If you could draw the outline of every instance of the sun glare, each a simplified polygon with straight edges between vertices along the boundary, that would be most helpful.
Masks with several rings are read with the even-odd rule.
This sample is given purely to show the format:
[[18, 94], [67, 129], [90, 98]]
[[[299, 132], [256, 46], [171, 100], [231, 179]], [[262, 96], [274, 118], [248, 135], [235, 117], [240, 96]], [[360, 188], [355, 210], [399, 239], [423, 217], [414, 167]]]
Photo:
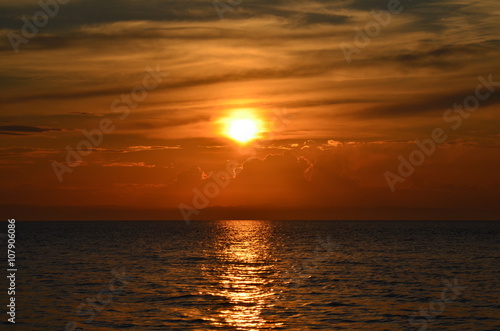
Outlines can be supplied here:
[[229, 125], [228, 133], [231, 138], [239, 142], [245, 143], [255, 138], [258, 132], [258, 128], [256, 122], [250, 119], [238, 119], [230, 122]]
[[232, 115], [231, 117], [224, 119], [225, 125], [225, 135], [230, 138], [242, 144], [247, 143], [254, 139], [258, 138], [262, 130], [261, 126], [261, 121], [254, 116], [250, 113], [243, 112], [239, 112]]

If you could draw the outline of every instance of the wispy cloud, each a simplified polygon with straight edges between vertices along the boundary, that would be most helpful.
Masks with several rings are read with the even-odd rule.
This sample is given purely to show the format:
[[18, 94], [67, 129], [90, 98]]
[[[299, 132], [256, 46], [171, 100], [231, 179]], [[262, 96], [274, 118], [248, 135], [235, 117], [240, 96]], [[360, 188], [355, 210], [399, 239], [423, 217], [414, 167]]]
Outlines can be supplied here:
[[0, 126], [0, 134], [8, 134], [6, 135], [12, 134], [16, 135], [16, 134], [20, 135], [25, 134], [33, 134], [46, 132], [51, 131], [62, 131], [62, 129], [50, 128], [43, 127], [25, 126], [19, 126], [13, 125], [11, 126]]

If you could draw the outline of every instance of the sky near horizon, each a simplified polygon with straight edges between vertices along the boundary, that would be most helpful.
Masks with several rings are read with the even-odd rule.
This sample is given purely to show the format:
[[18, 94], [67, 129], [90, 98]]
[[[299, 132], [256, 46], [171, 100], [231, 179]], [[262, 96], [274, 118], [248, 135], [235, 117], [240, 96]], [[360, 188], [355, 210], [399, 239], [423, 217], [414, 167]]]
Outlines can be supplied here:
[[[219, 2], [219, 14], [211, 1], [74, 0], [58, 5], [57, 12], [31, 37], [23, 36], [22, 26], [41, 10], [38, 1], [1, 0], [0, 5], [0, 105], [0, 189], [1, 205], [20, 205], [35, 220], [34, 206], [71, 206], [89, 208], [177, 209], [181, 204], [196, 209], [195, 218], [203, 218], [204, 207], [324, 210], [323, 217], [335, 219], [335, 210], [349, 208], [377, 210], [372, 218], [382, 218], [389, 209], [434, 210], [458, 219], [464, 213], [498, 219], [500, 188], [500, 33], [498, 27], [500, 7], [499, 1], [366, 1], [263, 1]], [[260, 121], [260, 136], [244, 145], [223, 134], [221, 122], [242, 109]], [[68, 163], [68, 148], [74, 150], [96, 130], [102, 130], [91, 152], [82, 157], [78, 165]], [[406, 175], [400, 160], [412, 156], [426, 159]], [[416, 142], [427, 142], [435, 136], [443, 139], [419, 154]], [[74, 215], [61, 207], [62, 218], [72, 219]], [[11, 42], [14, 35], [25, 39], [14, 47]], [[280, 213], [280, 217], [294, 218], [293, 211]], [[420, 218], [434, 218], [437, 214], [429, 211]], [[195, 202], [197, 192], [206, 192], [199, 202]], [[72, 170], [58, 174], [54, 167]], [[397, 13], [388, 13], [388, 7], [397, 8]]]

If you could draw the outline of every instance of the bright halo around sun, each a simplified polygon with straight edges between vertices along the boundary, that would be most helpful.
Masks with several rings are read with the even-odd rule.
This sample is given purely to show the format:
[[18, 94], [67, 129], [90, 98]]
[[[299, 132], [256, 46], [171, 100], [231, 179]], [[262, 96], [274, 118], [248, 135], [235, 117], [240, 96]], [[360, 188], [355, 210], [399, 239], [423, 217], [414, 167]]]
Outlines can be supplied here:
[[225, 130], [224, 134], [228, 137], [242, 144], [246, 144], [255, 139], [259, 138], [259, 136], [262, 131], [262, 126], [261, 121], [252, 114], [248, 112], [237, 112], [229, 117], [224, 119], [225, 126]]

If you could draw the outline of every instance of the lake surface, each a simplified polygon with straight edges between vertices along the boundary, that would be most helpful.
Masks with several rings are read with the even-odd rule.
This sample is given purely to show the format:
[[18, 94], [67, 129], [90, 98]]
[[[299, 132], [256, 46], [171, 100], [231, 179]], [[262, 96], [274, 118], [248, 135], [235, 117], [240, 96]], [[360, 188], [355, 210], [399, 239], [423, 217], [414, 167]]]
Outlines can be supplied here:
[[[17, 222], [17, 313], [15, 326], [8, 325], [7, 329], [28, 330], [279, 330], [500, 330], [500, 222], [413, 222], [267, 221], [246, 221], [164, 222]], [[6, 303], [6, 295], [2, 295], [1, 304]]]

